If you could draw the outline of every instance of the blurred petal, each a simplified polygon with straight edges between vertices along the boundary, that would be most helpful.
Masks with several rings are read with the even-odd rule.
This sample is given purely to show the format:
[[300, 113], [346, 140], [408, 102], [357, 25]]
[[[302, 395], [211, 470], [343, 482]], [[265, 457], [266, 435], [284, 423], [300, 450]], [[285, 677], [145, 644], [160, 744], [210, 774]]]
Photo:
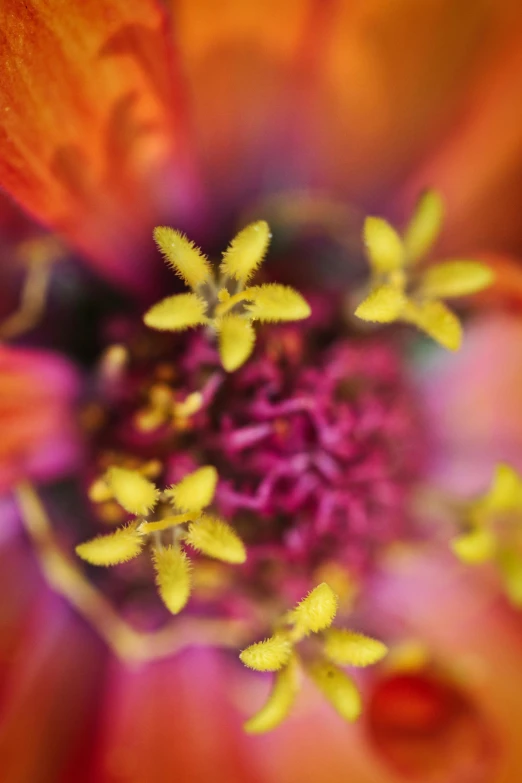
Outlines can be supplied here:
[[[405, 188], [411, 199], [426, 182], [442, 191], [446, 205], [447, 223], [444, 234], [451, 243], [452, 253], [487, 248], [509, 251], [519, 249], [519, 205], [522, 194], [522, 104], [519, 98], [522, 88], [522, 23], [519, 13], [511, 18], [511, 32], [503, 46], [497, 46], [496, 57], [472, 84], [455, 117], [455, 121], [423, 165], [419, 167]], [[505, 2], [497, 5], [509, 13], [511, 3]]]
[[[315, 154], [322, 181], [339, 183], [353, 197], [383, 196], [452, 126], [460, 104], [471, 83], [480, 86], [485, 71], [492, 66], [499, 51], [521, 20], [520, 5], [514, 0], [478, 3], [473, 0], [465, 0], [457, 5], [447, 0], [417, 3], [406, 0], [390, 3], [385, 0], [361, 0], [349, 3], [324, 4], [323, 24], [309, 31], [321, 72], [316, 76], [315, 129]], [[437, 185], [430, 178], [424, 177], [414, 196], [427, 186]], [[314, 85], [312, 75], [307, 73], [310, 92]], [[490, 143], [498, 144], [491, 134]]]
[[73, 418], [73, 403], [77, 393], [77, 381], [73, 369], [68, 363], [49, 352], [8, 347], [0, 345], [0, 420], [2, 435], [0, 442], [0, 491], [4, 491], [22, 478], [28, 476], [42, 480], [74, 469], [78, 454], [78, 437]]
[[5, 0], [0, 9], [0, 57], [4, 64], [2, 79], [3, 92], [0, 125], [0, 183], [30, 214], [59, 232], [90, 256], [104, 273], [116, 275], [128, 284], [137, 282], [139, 252], [145, 242], [149, 243], [154, 211], [159, 208], [153, 194], [159, 195], [159, 174], [180, 150], [181, 107], [175, 97], [176, 82], [169, 83], [169, 49], [163, 26], [163, 14], [157, 0], [138, 0], [134, 2], [97, 0], [76, 4], [63, 0], [32, 0], [21, 4], [14, 0]]
[[520, 391], [522, 387], [522, 320], [514, 316], [504, 315], [490, 315], [467, 324], [461, 351], [454, 356], [447, 354], [434, 356], [431, 362], [419, 368], [419, 382], [425, 396], [428, 416], [427, 420], [432, 430], [434, 463], [432, 467], [438, 479], [459, 492], [485, 492], [489, 486], [496, 462], [506, 462], [522, 470], [522, 407], [520, 403]]
[[170, 0], [174, 38], [177, 44], [190, 95], [195, 144], [201, 159], [204, 179], [218, 198], [217, 205], [224, 205], [230, 197], [250, 190], [253, 183], [284, 177], [285, 163], [277, 155], [295, 97], [294, 67], [303, 43], [303, 32], [314, 2], [299, 0], [254, 2], [203, 0]]
[[192, 649], [171, 661], [153, 663], [137, 669], [127, 668], [116, 662], [111, 667], [100, 735], [101, 745], [94, 759], [93, 779], [100, 783], [111, 783], [122, 776], [150, 783], [162, 783], [172, 779], [179, 783], [261, 783], [254, 768], [239, 717], [227, 698], [228, 671], [219, 654], [203, 650]]
[[[491, 747], [485, 758], [468, 758], [467, 762], [476, 774], [468, 779], [498, 783], [510, 783], [517, 778], [522, 767], [522, 751], [518, 738], [522, 718], [520, 657], [522, 653], [522, 636], [519, 614], [511, 610], [478, 572], [452, 563], [446, 558], [437, 558], [431, 553], [429, 558], [399, 557], [388, 579], [383, 581], [379, 602], [384, 612], [397, 612], [417, 639], [421, 639], [437, 661], [454, 673], [463, 697], [472, 705], [486, 742], [488, 735], [497, 748], [496, 754]], [[455, 778], [459, 783], [472, 773], [467, 769]], [[447, 774], [440, 779], [445, 782], [453, 779]], [[476, 745], [476, 752], [480, 753], [480, 745]]]
[[[48, 592], [36, 571], [31, 555], [18, 541], [0, 554], [3, 596], [2, 613], [2, 648], [9, 639], [11, 646], [8, 657], [2, 661], [2, 703], [0, 711], [0, 751], [3, 779], [19, 783], [38, 780], [62, 783], [72, 779], [81, 783], [87, 780], [81, 756], [87, 742], [92, 739], [94, 716], [98, 699], [105, 653], [102, 645], [90, 629], [75, 617], [62, 601]], [[18, 618], [12, 614], [13, 604], [21, 610]]]

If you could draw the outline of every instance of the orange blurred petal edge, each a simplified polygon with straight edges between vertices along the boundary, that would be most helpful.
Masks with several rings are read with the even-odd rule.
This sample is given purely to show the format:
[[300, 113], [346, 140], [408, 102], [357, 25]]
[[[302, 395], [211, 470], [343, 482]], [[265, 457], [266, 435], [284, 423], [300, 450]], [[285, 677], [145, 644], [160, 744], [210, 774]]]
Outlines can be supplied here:
[[160, 195], [165, 197], [164, 175], [181, 151], [182, 123], [178, 97], [172, 93], [180, 87], [172, 77], [172, 59], [164, 12], [155, 0], [86, 0], [77, 4], [62, 0], [4, 1], [0, 7], [0, 54], [2, 91], [0, 95], [0, 184], [30, 215], [60, 234], [93, 261], [98, 270], [130, 286], [144, 283], [138, 267], [141, 246], [150, 239], [149, 231]]

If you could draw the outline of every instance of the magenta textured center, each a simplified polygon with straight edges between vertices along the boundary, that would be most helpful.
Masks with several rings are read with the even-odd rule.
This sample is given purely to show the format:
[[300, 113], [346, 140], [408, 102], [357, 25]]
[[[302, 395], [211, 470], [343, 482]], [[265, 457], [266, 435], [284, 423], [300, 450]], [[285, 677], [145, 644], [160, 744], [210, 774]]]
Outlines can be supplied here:
[[354, 574], [363, 575], [381, 546], [411, 535], [406, 498], [422, 467], [424, 450], [421, 419], [403, 371], [400, 355], [390, 340], [339, 335], [338, 327], [303, 324], [264, 328], [252, 359], [232, 375], [222, 370], [217, 353], [204, 334], [192, 333], [170, 337], [151, 335], [132, 341], [128, 368], [111, 389], [105, 403], [106, 421], [96, 437], [95, 462], [97, 471], [119, 454], [158, 461], [164, 484], [174, 482], [199, 465], [214, 464], [220, 476], [214, 504], [221, 515], [230, 520], [248, 548], [248, 562], [243, 568], [243, 577], [255, 579], [270, 565], [292, 564], [295, 573], [307, 573], [329, 560], [349, 567]]

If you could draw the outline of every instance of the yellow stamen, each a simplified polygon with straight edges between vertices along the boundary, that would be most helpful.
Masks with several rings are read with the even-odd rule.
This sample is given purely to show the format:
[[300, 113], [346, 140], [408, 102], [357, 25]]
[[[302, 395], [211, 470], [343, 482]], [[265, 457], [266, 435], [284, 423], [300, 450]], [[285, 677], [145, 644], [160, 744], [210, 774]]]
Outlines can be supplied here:
[[153, 483], [149, 481], [137, 471], [118, 467], [111, 467], [107, 473], [106, 479], [111, 490], [118, 503], [128, 512], [135, 515], [145, 515], [151, 511], [155, 506], [159, 496], [159, 492]]
[[138, 556], [142, 551], [145, 541], [141, 533], [137, 528], [137, 524], [133, 523], [117, 530], [111, 534], [94, 538], [77, 546], [75, 551], [79, 557], [93, 565], [102, 566], [110, 566], [126, 562]]
[[374, 664], [382, 659], [388, 652], [386, 645], [379, 641], [359, 633], [344, 629], [330, 628], [325, 633], [325, 653], [331, 661], [339, 665], [349, 665], [363, 667]]
[[139, 527], [140, 532], [147, 535], [153, 532], [158, 532], [193, 521], [195, 518], [195, 514], [191, 513], [185, 513], [187, 514], [169, 515], [158, 521], [150, 522], [142, 522]]
[[412, 266], [429, 250], [439, 231], [442, 217], [442, 202], [437, 194], [430, 191], [422, 196], [402, 239], [392, 226], [382, 219], [371, 217], [366, 220], [364, 227], [364, 239], [372, 272], [371, 291], [355, 310], [355, 315], [363, 320], [384, 323], [403, 321], [415, 325], [448, 350], [458, 350], [462, 340], [462, 330], [458, 317], [439, 299], [473, 294], [487, 287], [493, 282], [493, 272], [485, 265], [476, 261], [447, 261], [436, 264], [420, 274]]
[[[212, 277], [208, 261], [191, 242], [174, 230], [161, 227], [155, 230], [156, 241], [173, 267], [194, 291], [190, 293], [169, 297], [153, 306], [144, 316], [144, 323], [155, 330], [176, 331], [206, 324], [219, 334], [220, 354], [223, 365], [228, 372], [238, 369], [251, 355], [256, 336], [248, 321], [276, 322], [299, 320], [310, 316], [310, 307], [302, 297], [290, 287], [276, 284], [268, 284], [242, 289], [261, 264], [270, 239], [269, 227], [265, 221], [259, 221], [248, 226], [237, 234], [224, 254], [221, 266], [223, 278], [219, 281]], [[213, 283], [206, 290], [206, 300], [204, 283]], [[145, 427], [150, 424], [146, 418]]]
[[267, 251], [270, 239], [270, 230], [268, 224], [264, 221], [258, 221], [249, 225], [240, 231], [232, 241], [223, 255], [223, 260], [221, 264], [221, 270], [225, 274], [244, 284], [250, 279], [262, 262]]
[[509, 548], [507, 547], [500, 550], [498, 556], [498, 565], [502, 576], [505, 589], [507, 596], [512, 604], [518, 608], [522, 607], [522, 557], [518, 551], [513, 547]]
[[204, 515], [198, 521], [190, 525], [186, 540], [192, 547], [210, 557], [226, 562], [236, 564], [244, 563], [246, 559], [246, 553], [244, 545], [233, 529], [225, 522], [219, 519]]
[[367, 321], [383, 323], [390, 323], [397, 320], [402, 313], [406, 304], [406, 298], [402, 289], [396, 286], [389, 284], [385, 284], [371, 291], [369, 295], [359, 305], [355, 311], [355, 315], [363, 320]]
[[402, 313], [402, 318], [425, 332], [437, 342], [449, 350], [456, 351], [460, 348], [462, 340], [462, 328], [458, 318], [445, 304], [439, 301], [425, 301], [419, 304], [409, 299]]
[[369, 217], [364, 221], [363, 236], [372, 269], [377, 273], [389, 273], [402, 268], [404, 261], [404, 251], [401, 238], [392, 226], [386, 221], [377, 217]]
[[351, 722], [357, 719], [361, 713], [362, 707], [360, 695], [352, 679], [334, 665], [325, 661], [316, 661], [308, 666], [307, 670], [311, 678], [326, 698], [344, 719]]
[[522, 478], [511, 466], [503, 463], [496, 466], [494, 478], [490, 490], [484, 498], [480, 502], [480, 506], [487, 511], [507, 511], [520, 509], [522, 512]]
[[203, 298], [194, 293], [186, 293], [167, 297], [149, 309], [144, 318], [144, 323], [151, 328], [163, 331], [180, 331], [207, 323], [207, 304]]
[[477, 529], [461, 535], [453, 539], [450, 543], [451, 548], [455, 555], [463, 562], [470, 564], [476, 564], [483, 563], [492, 559], [495, 553], [496, 544], [494, 535], [487, 529]]
[[290, 616], [298, 633], [305, 635], [323, 630], [329, 627], [336, 615], [338, 604], [338, 598], [328, 584], [322, 583], [313, 589], [297, 606], [292, 612]]
[[211, 268], [208, 260], [196, 245], [180, 232], [168, 227], [156, 227], [153, 233], [155, 241], [167, 262], [189, 287], [194, 288], [208, 281], [211, 277]]
[[275, 635], [263, 641], [251, 645], [240, 653], [239, 657], [243, 664], [252, 669], [259, 671], [277, 671], [284, 667], [289, 661], [292, 653], [292, 644], [287, 636], [283, 634], [275, 634]]
[[246, 732], [250, 734], [261, 734], [272, 730], [282, 723], [290, 712], [295, 700], [298, 690], [298, 672], [296, 660], [291, 659], [286, 667], [277, 672], [273, 688], [265, 705], [245, 723], [244, 727]]
[[159, 595], [165, 605], [172, 614], [178, 614], [187, 604], [191, 590], [190, 563], [184, 552], [178, 547], [171, 546], [160, 549], [154, 549], [152, 555]]
[[229, 372], [233, 372], [243, 365], [252, 353], [255, 342], [255, 332], [252, 325], [244, 316], [232, 314], [229, 314], [219, 320], [217, 326], [219, 338], [219, 351], [223, 368]]
[[492, 269], [483, 263], [476, 261], [466, 261], [454, 260], [435, 264], [424, 272], [419, 290], [422, 296], [433, 298], [444, 298], [459, 297], [476, 293], [489, 287], [494, 282], [494, 275]]
[[203, 395], [199, 392], [193, 392], [186, 397], [182, 402], [176, 402], [174, 406], [174, 414], [176, 418], [187, 418], [198, 412], [201, 408], [203, 404]]
[[277, 284], [267, 284], [249, 288], [245, 292], [250, 300], [245, 306], [252, 320], [259, 320], [263, 322], [277, 322], [301, 320], [309, 317], [311, 312], [310, 307], [301, 295], [291, 287]]
[[189, 512], [197, 512], [208, 506], [212, 502], [216, 488], [218, 476], [216, 469], [212, 466], [208, 465], [200, 468], [184, 477], [181, 481], [166, 490], [165, 495], [170, 498], [178, 510]]
[[404, 246], [407, 259], [412, 264], [426, 255], [434, 243], [440, 231], [443, 218], [443, 202], [438, 192], [429, 189], [422, 194], [416, 206], [412, 217], [404, 234]]

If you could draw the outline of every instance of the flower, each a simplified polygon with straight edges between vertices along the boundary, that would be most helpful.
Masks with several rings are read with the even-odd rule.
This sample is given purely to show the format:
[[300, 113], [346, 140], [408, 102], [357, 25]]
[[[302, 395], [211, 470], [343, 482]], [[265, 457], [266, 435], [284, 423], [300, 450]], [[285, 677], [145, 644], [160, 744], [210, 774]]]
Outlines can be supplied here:
[[439, 195], [429, 190], [420, 198], [402, 240], [389, 223], [382, 219], [369, 217], [365, 220], [364, 237], [374, 280], [370, 295], [356, 308], [355, 315], [364, 320], [387, 323], [399, 320], [415, 324], [443, 346], [451, 350], [459, 350], [462, 340], [461, 326], [456, 316], [446, 307], [440, 298], [457, 297], [475, 293], [489, 287], [493, 280], [492, 270], [480, 261], [453, 260], [436, 263], [421, 274], [413, 294], [408, 295], [407, 284], [411, 285], [417, 263], [428, 251], [439, 233], [442, 216], [442, 203]]
[[[50, 279], [47, 324], [34, 331], [34, 307], [16, 339], [60, 348], [83, 365], [81, 425], [85, 449], [74, 481], [34, 488], [29, 459], [18, 473], [6, 458], [30, 548], [12, 527], [4, 543], [5, 634], [0, 645], [9, 679], [4, 711], [5, 774], [8, 779], [136, 779], [321, 780], [328, 759], [328, 781], [394, 779], [414, 773], [428, 778], [514, 780], [520, 768], [516, 735], [519, 641], [514, 610], [501, 603], [500, 579], [486, 568], [467, 569], [446, 551], [451, 540], [476, 522], [471, 509], [496, 463], [520, 469], [519, 409], [513, 403], [517, 314], [491, 329], [479, 299], [457, 303], [464, 330], [462, 350], [450, 358], [407, 329], [365, 327], [353, 314], [383, 315], [369, 306], [383, 286], [400, 304], [386, 320], [413, 322], [451, 350], [460, 347], [460, 324], [439, 299], [480, 289], [497, 273], [491, 301], [503, 300], [520, 238], [515, 211], [519, 164], [520, 12], [508, 2], [469, 8], [458, 16], [442, 0], [420, 10], [412, 4], [278, 4], [277, 16], [262, 6], [227, 3], [218, 15], [198, 3], [156, 4], [155, 0], [58, 8], [33, 0], [22, 7], [10, 0], [0, 10], [4, 105], [0, 114], [0, 184], [32, 215], [58, 233], [94, 266], [98, 279], [70, 257]], [[424, 187], [440, 188], [449, 220], [441, 242], [442, 257], [478, 259], [410, 271], [405, 246], [394, 230]], [[237, 658], [242, 657], [276, 669], [276, 690], [253, 722], [282, 717], [293, 697], [297, 654], [324, 696], [349, 718], [363, 708], [360, 722], [351, 730], [314, 697], [306, 684], [293, 716], [267, 738], [243, 737], [241, 724], [259, 700], [265, 678], [244, 671]], [[374, 291], [362, 304], [360, 214], [387, 216], [365, 222]], [[226, 252], [217, 286], [206, 257], [184, 237], [191, 235], [212, 258], [238, 226], [245, 226]], [[349, 680], [336, 666], [383, 654], [376, 638], [386, 640], [390, 656]], [[156, 240], [192, 293], [166, 282], [150, 236], [156, 225]], [[70, 398], [59, 382], [53, 446], [67, 429]], [[89, 301], [85, 346], [72, 317]], [[252, 285], [272, 231], [275, 240], [259, 285]], [[429, 219], [417, 236], [424, 250], [438, 221]], [[263, 324], [254, 337], [251, 320], [273, 321], [283, 312], [293, 324]], [[92, 567], [74, 556], [75, 546], [92, 563], [117, 563], [113, 569]], [[359, 632], [329, 628], [336, 613]], [[135, 298], [117, 298], [102, 276]], [[495, 362], [507, 344], [512, 350], [500, 369]], [[17, 448], [25, 431], [17, 425], [13, 441]], [[150, 544], [153, 562], [137, 555]], [[42, 603], [28, 621], [35, 594]], [[152, 588], [154, 571], [163, 603]], [[468, 406], [487, 415], [470, 418]]]
[[252, 321], [271, 322], [299, 320], [310, 316], [310, 308], [301, 296], [290, 287], [274, 284], [244, 287], [261, 263], [269, 242], [269, 227], [265, 221], [258, 221], [241, 230], [224, 253], [220, 269], [222, 275], [219, 280], [212, 279], [211, 267], [201, 252], [182, 235], [172, 229], [161, 227], [155, 229], [156, 242], [170, 264], [184, 281], [193, 289], [193, 293], [171, 296], [154, 305], [144, 316], [145, 325], [160, 330], [177, 331], [204, 324], [214, 329], [219, 337], [219, 349], [223, 367], [229, 371], [237, 370], [250, 356], [254, 347], [255, 337]]
[[[242, 563], [246, 558], [244, 546], [232, 528], [222, 520], [203, 514], [203, 509], [212, 501], [217, 479], [216, 470], [211, 466], [205, 466], [185, 476], [182, 480], [165, 491], [165, 499], [169, 498], [176, 512], [173, 516], [168, 510], [158, 521], [148, 521], [147, 517], [156, 506], [160, 498], [160, 491], [139, 472], [119, 467], [109, 468], [106, 483], [108, 494], [103, 497], [115, 497], [121, 506], [131, 514], [146, 518], [119, 528], [112, 533], [95, 538], [76, 547], [76, 552], [81, 558], [94, 565], [107, 566], [129, 561], [140, 554], [148, 536], [156, 534], [156, 542], [152, 549], [152, 555], [159, 592], [166, 607], [174, 614], [179, 613], [187, 603], [190, 593], [190, 561], [180, 545], [183, 541], [206, 555], [228, 563]], [[172, 532], [173, 543], [164, 547], [157, 534], [164, 531]]]
[[323, 654], [311, 654], [305, 665], [306, 671], [341, 717], [353, 721], [360, 715], [362, 708], [360, 697], [354, 684], [340, 669], [338, 665], [366, 666], [382, 659], [388, 650], [385, 645], [364, 635], [343, 629], [330, 629], [337, 611], [338, 598], [328, 584], [322, 583], [316, 587], [283, 619], [288, 628], [277, 629], [273, 636], [250, 646], [241, 652], [240, 658], [245, 665], [255, 670], [278, 672], [273, 688], [267, 702], [261, 710], [246, 723], [245, 729], [251, 733], [261, 733], [275, 728], [289, 713], [298, 689], [298, 669], [299, 658], [295, 649], [298, 643], [311, 634], [323, 633]]

